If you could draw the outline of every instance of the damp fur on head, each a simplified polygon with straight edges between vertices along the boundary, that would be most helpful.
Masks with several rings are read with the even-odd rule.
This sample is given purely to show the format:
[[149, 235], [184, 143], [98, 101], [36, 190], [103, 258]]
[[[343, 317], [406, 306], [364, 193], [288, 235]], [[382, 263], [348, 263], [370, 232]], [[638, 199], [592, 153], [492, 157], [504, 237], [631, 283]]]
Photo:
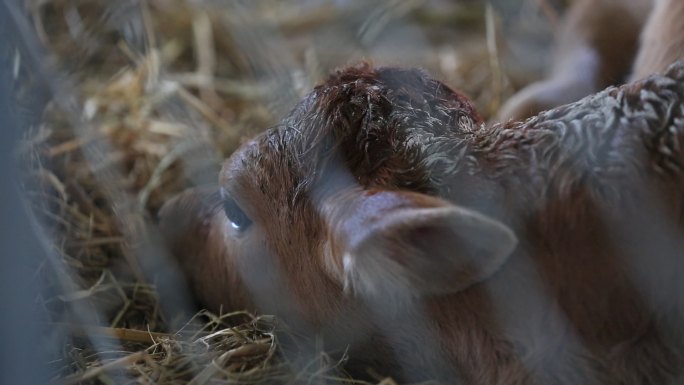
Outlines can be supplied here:
[[340, 161], [363, 186], [392, 186], [426, 192], [435, 191], [445, 176], [459, 169], [459, 157], [465, 149], [457, 143], [482, 128], [483, 122], [470, 101], [464, 96], [418, 69], [406, 69], [390, 67], [375, 67], [366, 62], [334, 72], [296, 106], [290, 114], [261, 138], [260, 152], [277, 152], [298, 171], [294, 174], [301, 177], [297, 191], [314, 182], [310, 179], [326, 173], [333, 163]]

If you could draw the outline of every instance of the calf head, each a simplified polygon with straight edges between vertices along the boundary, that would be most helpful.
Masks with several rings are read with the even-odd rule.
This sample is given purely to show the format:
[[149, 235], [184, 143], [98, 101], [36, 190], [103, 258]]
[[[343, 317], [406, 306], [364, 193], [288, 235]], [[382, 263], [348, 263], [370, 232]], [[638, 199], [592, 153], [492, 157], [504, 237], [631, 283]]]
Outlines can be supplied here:
[[467, 148], [467, 139], [481, 128], [481, 120], [467, 99], [420, 71], [370, 67], [365, 64], [337, 72], [305, 98], [282, 122], [241, 147], [223, 165], [216, 193], [193, 189], [166, 204], [161, 214], [161, 226], [171, 237], [171, 246], [201, 300], [210, 307], [256, 307], [292, 322], [302, 320], [315, 325], [325, 325], [349, 304], [387, 301], [396, 304], [426, 296], [456, 293], [488, 277], [503, 264], [517, 242], [511, 230], [501, 222], [438, 197], [449, 176], [460, 171], [458, 157]]

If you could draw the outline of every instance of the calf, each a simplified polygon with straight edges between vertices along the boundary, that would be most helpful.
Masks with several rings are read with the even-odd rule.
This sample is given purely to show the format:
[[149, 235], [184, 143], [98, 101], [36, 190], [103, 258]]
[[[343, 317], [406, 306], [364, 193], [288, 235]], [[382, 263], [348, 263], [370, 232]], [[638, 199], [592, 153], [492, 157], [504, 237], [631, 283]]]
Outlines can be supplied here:
[[575, 0], [564, 18], [555, 43], [555, 50], [550, 71], [547, 78], [527, 86], [508, 100], [497, 114], [500, 121], [525, 119], [544, 110], [575, 101], [610, 85], [619, 84], [628, 79], [634, 80], [643, 78], [651, 74], [664, 71], [673, 62], [684, 57], [684, 1], [677, 0]]
[[408, 381], [438, 379], [451, 384], [669, 384], [682, 378], [681, 314], [683, 153], [684, 127], [684, 63], [671, 67], [666, 74], [619, 88], [611, 88], [571, 105], [549, 111], [527, 121], [486, 127], [468, 99], [418, 70], [374, 67], [363, 64], [336, 72], [316, 88], [277, 125], [242, 146], [223, 165], [218, 186], [188, 190], [166, 204], [161, 213], [161, 227], [194, 292], [206, 307], [216, 310], [250, 309], [277, 315], [295, 334], [317, 336], [327, 351], [348, 351], [352, 370], [367, 368]]

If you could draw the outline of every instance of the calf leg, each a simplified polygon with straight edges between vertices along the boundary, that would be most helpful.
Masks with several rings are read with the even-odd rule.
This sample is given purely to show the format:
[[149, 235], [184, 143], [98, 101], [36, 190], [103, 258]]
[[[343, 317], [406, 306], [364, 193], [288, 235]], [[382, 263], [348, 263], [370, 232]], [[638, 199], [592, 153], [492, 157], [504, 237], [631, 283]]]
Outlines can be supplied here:
[[[498, 115], [498, 121], [517, 120], [524, 119], [551, 108], [575, 101], [585, 96], [622, 81], [629, 73], [638, 46], [639, 32], [645, 22], [651, 7], [652, 0], [576, 0], [564, 17], [563, 24], [556, 39], [556, 46], [550, 75], [545, 79], [532, 84], [518, 92], [502, 107]], [[669, 0], [673, 2], [683, 2], [680, 0]]]
[[663, 72], [671, 64], [680, 59], [684, 58], [684, 0], [656, 0], [654, 8], [650, 15], [642, 32], [639, 51], [635, 61], [631, 80], [637, 80], [654, 73]]

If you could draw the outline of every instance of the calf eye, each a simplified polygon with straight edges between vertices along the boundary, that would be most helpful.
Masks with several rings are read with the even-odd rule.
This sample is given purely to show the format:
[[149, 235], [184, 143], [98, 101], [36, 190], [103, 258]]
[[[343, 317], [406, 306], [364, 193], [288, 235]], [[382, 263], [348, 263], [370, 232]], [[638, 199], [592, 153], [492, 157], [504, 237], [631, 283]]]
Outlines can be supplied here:
[[244, 231], [251, 225], [252, 221], [237, 204], [232, 198], [228, 197], [224, 197], [223, 206], [225, 214], [228, 219], [231, 223], [231, 226], [235, 229], [239, 231]]

